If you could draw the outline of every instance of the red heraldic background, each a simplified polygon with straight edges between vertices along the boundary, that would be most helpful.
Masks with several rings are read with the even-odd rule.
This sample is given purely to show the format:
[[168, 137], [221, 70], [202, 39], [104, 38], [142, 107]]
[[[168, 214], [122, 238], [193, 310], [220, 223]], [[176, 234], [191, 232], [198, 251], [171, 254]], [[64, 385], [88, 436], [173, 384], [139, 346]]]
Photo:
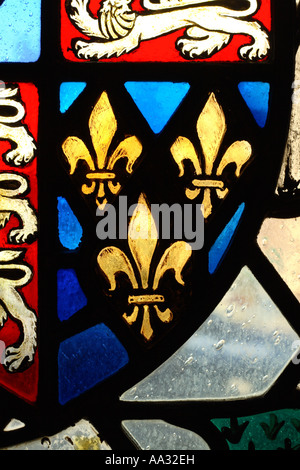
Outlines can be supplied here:
[[[28, 307], [38, 314], [38, 242], [13, 244], [8, 242], [8, 234], [12, 229], [20, 226], [20, 222], [13, 213], [8, 222], [3, 229], [0, 230], [0, 249], [15, 250], [22, 250], [24, 255], [21, 261], [28, 265], [33, 273], [32, 280], [19, 291], [24, 299]], [[27, 369], [13, 372], [8, 372], [3, 365], [3, 350], [2, 354], [0, 368], [0, 385], [27, 401], [32, 403], [36, 401], [38, 388], [38, 352], [36, 351], [33, 362]], [[38, 121], [39, 103], [38, 90], [33, 84], [25, 83], [18, 83], [13, 86], [18, 86], [20, 93], [22, 103], [25, 109], [25, 115], [21, 123], [26, 126], [34, 139], [37, 143], [38, 131]], [[38, 209], [37, 155], [31, 162], [19, 167], [8, 165], [1, 157], [0, 162], [0, 172], [20, 174], [26, 178], [29, 184], [29, 190], [24, 196], [37, 213]], [[7, 345], [12, 345], [18, 342], [20, 335], [20, 329], [16, 321], [8, 315], [7, 319], [0, 331], [0, 341]], [[0, 150], [1, 156], [12, 147], [11, 143], [7, 141], [0, 141]]]
[[[108, 59], [101, 59], [101, 62], [182, 62], [189, 62], [181, 56], [175, 45], [177, 39], [183, 35], [184, 30], [180, 30], [159, 38], [146, 41], [141, 43], [137, 49], [127, 54], [124, 54], [119, 57], [112, 57]], [[61, 0], [61, 41], [62, 51], [65, 58], [71, 61], [83, 62], [87, 60], [78, 59], [72, 50], [71, 42], [75, 38], [91, 40], [79, 32], [72, 24], [66, 12], [65, 4], [67, 0]], [[234, 62], [241, 61], [238, 55], [238, 51], [239, 47], [252, 42], [250, 37], [245, 40], [245, 36], [236, 34], [225, 48], [216, 53], [211, 57], [207, 59], [193, 59], [192, 62]], [[256, 15], [252, 17], [262, 23], [267, 30], [271, 31], [271, 0], [262, 0], [260, 8]], [[92, 14], [96, 19], [103, 0], [90, 0], [89, 7]], [[140, 0], [133, 0], [131, 6], [133, 11], [143, 11]]]

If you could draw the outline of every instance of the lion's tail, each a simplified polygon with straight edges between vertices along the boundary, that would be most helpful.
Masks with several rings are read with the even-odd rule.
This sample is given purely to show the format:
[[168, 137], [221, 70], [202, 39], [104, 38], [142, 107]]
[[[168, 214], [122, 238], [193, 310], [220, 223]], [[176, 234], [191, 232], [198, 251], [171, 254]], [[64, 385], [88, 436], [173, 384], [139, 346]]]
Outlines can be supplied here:
[[243, 10], [236, 10], [230, 9], [230, 16], [232, 16], [236, 18], [240, 18], [240, 17], [244, 18], [245, 17], [249, 17], [256, 13], [259, 9], [261, 1], [259, 0], [247, 0], [248, 4], [249, 4], [248, 8], [247, 8]]
[[[143, 0], [143, 7], [148, 10], [166, 10], [172, 8], [190, 6], [198, 6], [202, 4], [206, 5], [210, 3], [214, 3], [220, 7], [220, 2], [216, 0]], [[235, 10], [231, 8], [227, 8], [230, 10], [230, 16], [239, 17], [245, 17], [253, 15], [257, 11], [259, 6], [260, 0], [246, 0], [249, 4], [247, 8], [243, 10]], [[226, 6], [223, 7], [226, 8]]]
[[66, 0], [66, 10], [68, 14], [70, 19], [76, 28], [82, 33], [90, 37], [94, 37], [102, 39], [106, 39], [100, 31], [98, 19], [93, 17], [90, 12], [88, 8], [89, 0]]

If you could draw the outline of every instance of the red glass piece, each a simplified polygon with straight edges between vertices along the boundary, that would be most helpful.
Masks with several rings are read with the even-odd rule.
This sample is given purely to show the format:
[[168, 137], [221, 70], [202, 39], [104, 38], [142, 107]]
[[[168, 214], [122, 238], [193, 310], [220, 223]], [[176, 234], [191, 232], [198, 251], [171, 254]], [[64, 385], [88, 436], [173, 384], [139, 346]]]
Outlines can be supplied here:
[[[36, 239], [32, 242], [18, 243], [10, 243], [8, 237], [10, 231], [14, 228], [20, 227], [20, 222], [15, 214], [12, 214], [7, 224], [0, 231], [0, 250], [23, 250], [24, 256], [20, 258], [20, 262], [29, 266], [33, 273], [32, 278], [28, 284], [18, 290], [28, 307], [38, 315], [38, 242]], [[3, 357], [1, 357], [0, 372], [0, 385], [4, 388], [14, 393], [28, 402], [35, 402], [37, 398], [39, 366], [38, 363], [38, 351], [36, 351], [34, 357], [34, 361], [27, 369], [14, 372], [7, 371], [3, 364]], [[13, 84], [18, 86], [22, 103], [25, 109], [25, 115], [21, 122], [28, 130], [37, 143], [38, 133], [38, 119], [39, 101], [38, 90], [33, 84], [25, 83]], [[37, 155], [29, 163], [19, 166], [11, 166], [0, 157], [0, 173], [11, 173], [21, 175], [27, 179], [29, 191], [24, 195], [37, 214], [38, 206], [37, 158]], [[20, 329], [17, 322], [9, 315], [0, 331], [0, 340], [7, 345], [12, 345], [19, 341], [20, 333]], [[0, 140], [0, 154], [1, 156], [13, 146], [8, 141]]]
[[[131, 52], [122, 54], [120, 57], [100, 58], [100, 62], [167, 62], [186, 63], [191, 61], [181, 56], [175, 45], [177, 39], [183, 36], [185, 29], [167, 34], [161, 37], [142, 42], [139, 47]], [[87, 36], [81, 34], [77, 28], [72, 25], [65, 8], [65, 0], [61, 0], [61, 45], [63, 54], [65, 58], [71, 61], [81, 62], [88, 61], [85, 59], [79, 59], [74, 53], [72, 49], [72, 43], [76, 39], [92, 40]], [[228, 45], [218, 52], [206, 59], [192, 59], [191, 62], [237, 62], [242, 61], [238, 54], [239, 48], [244, 45], [250, 44], [253, 39], [249, 36], [235, 34]], [[261, 5], [258, 11], [252, 18], [261, 23], [269, 32], [271, 29], [271, 0], [262, 0]], [[97, 19], [97, 14], [101, 6], [102, 0], [90, 0], [89, 9], [92, 15]], [[143, 11], [140, 0], [133, 0], [131, 7], [133, 11]]]

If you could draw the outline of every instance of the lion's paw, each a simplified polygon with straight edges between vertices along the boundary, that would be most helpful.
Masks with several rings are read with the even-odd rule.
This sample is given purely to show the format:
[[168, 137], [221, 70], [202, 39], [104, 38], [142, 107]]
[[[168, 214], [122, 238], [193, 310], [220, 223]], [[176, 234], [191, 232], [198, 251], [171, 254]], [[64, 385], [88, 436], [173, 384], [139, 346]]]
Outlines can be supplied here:
[[190, 59], [204, 59], [212, 56], [228, 44], [230, 37], [228, 34], [218, 33], [212, 33], [205, 39], [190, 39], [182, 38], [177, 41], [177, 47], [181, 52], [184, 57]]
[[8, 151], [3, 157], [6, 162], [10, 165], [16, 166], [20, 166], [28, 164], [35, 157], [36, 147], [33, 137], [28, 133], [27, 129], [23, 126], [14, 128], [14, 134], [13, 139], [17, 145], [15, 149]]
[[74, 46], [76, 56], [81, 59], [92, 60], [96, 60], [104, 56], [104, 54], [100, 54], [99, 56], [99, 51], [95, 51], [95, 49], [93, 46], [94, 43], [89, 43], [84, 41], [78, 40], [75, 45], [75, 48]]
[[256, 39], [253, 44], [242, 46], [239, 51], [240, 56], [245, 60], [255, 61], [265, 59], [267, 56], [269, 52], [270, 48], [270, 44], [267, 36], [266, 33], [262, 32], [262, 35], [260, 39]]
[[255, 45], [252, 45], [248, 46], [243, 46], [240, 50], [240, 55], [244, 60], [257, 61], [266, 58], [269, 49], [262, 49], [258, 47], [255, 47]]
[[34, 356], [35, 352], [33, 345], [27, 344], [22, 343], [20, 347], [14, 347], [12, 346], [7, 348], [5, 354], [4, 365], [8, 370], [10, 372], [15, 372], [19, 370], [22, 365], [26, 362], [26, 365], [30, 365], [33, 361]]
[[74, 47], [74, 51], [77, 57], [81, 59], [96, 60], [104, 58], [117, 57], [134, 49], [138, 45], [133, 42], [127, 41], [127, 37], [121, 39], [113, 41], [101, 42], [87, 42], [79, 40], [76, 43]]
[[180, 51], [183, 56], [184, 57], [190, 59], [207, 57], [208, 53], [207, 52], [203, 47], [200, 41], [181, 38], [183, 39], [178, 40], [177, 43], [177, 47]]
[[22, 148], [22, 149], [17, 148], [6, 153], [4, 157], [5, 160], [7, 164], [16, 166], [20, 166], [28, 164], [34, 157], [35, 147], [36, 146], [32, 145], [33, 146], [27, 149], [26, 150]]
[[37, 233], [37, 229], [35, 226], [34, 228], [30, 230], [18, 229], [14, 229], [10, 231], [9, 236], [9, 242], [13, 244], [18, 244], [29, 243], [33, 241], [36, 237]]

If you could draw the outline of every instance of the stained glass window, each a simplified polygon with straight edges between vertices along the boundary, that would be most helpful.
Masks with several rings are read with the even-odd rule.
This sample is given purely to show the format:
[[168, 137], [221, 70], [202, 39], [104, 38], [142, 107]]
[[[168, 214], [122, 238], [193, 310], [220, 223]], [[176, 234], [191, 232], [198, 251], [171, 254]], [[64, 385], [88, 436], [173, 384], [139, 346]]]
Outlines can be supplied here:
[[[299, 186], [300, 182], [299, 1], [259, 0], [208, 1], [182, 0], [62, 0], [58, 2], [1, 0], [0, 5], [1, 28], [0, 39], [0, 394], [2, 405], [0, 420], [0, 450], [103, 450], [103, 461], [108, 464], [160, 463], [181, 454], [181, 463], [197, 463], [199, 450], [298, 450], [300, 446], [299, 324], [300, 276]], [[132, 460], [121, 460], [124, 451]]]

